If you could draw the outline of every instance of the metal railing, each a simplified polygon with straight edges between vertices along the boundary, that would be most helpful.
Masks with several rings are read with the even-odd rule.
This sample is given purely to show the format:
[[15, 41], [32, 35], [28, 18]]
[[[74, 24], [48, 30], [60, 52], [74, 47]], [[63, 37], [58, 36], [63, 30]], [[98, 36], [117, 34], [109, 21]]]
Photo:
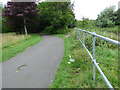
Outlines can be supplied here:
[[[92, 60], [93, 64], [93, 79], [95, 82], [95, 66], [96, 66], [101, 75], [105, 81], [109, 88], [113, 89], [112, 85], [110, 83], [102, 71], [98, 65], [98, 63], [96, 63], [95, 54], [95, 37], [97, 37], [104, 40], [114, 44], [120, 47], [120, 42], [117, 41], [103, 36], [99, 35], [94, 32], [93, 33], [88, 31], [83, 30], [75, 28], [74, 31], [78, 30], [77, 31], [77, 37], [81, 43], [88, 53]], [[86, 47], [85, 44], [85, 33], [91, 34], [93, 38], [93, 57], [92, 55]], [[83, 33], [83, 42], [81, 41], [80, 36], [80, 31], [84, 32]], [[79, 33], [78, 34], [78, 32], [79, 32]]]

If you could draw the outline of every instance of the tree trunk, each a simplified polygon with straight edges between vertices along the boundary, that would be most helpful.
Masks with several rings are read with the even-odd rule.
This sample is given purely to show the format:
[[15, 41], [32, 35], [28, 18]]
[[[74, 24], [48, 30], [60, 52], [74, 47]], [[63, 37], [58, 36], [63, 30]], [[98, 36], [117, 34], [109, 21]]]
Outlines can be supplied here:
[[24, 23], [25, 35], [27, 36], [28, 35], [26, 25], [25, 19], [24, 18]]

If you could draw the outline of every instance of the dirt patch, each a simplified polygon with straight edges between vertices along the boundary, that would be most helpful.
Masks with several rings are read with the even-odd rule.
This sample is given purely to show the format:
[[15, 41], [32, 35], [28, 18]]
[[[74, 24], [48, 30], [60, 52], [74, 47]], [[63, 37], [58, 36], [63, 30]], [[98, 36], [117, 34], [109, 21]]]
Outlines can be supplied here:
[[66, 38], [70, 36], [70, 32], [64, 37]]

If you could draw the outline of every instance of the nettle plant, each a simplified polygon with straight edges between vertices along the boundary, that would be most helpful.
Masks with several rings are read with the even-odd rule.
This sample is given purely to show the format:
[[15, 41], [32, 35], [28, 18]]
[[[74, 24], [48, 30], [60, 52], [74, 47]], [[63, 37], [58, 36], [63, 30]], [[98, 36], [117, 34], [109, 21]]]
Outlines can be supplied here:
[[21, 28], [24, 28], [25, 32], [26, 36], [28, 32], [27, 29], [26, 24], [30, 22], [33, 22], [37, 19], [35, 19], [38, 15], [37, 11], [38, 13], [39, 9], [36, 9], [37, 4], [34, 2], [8, 2], [7, 5], [4, 10], [2, 15], [4, 16], [2, 17], [6, 17], [6, 25], [7, 25], [15, 29], [15, 31], [20, 32], [21, 32]]

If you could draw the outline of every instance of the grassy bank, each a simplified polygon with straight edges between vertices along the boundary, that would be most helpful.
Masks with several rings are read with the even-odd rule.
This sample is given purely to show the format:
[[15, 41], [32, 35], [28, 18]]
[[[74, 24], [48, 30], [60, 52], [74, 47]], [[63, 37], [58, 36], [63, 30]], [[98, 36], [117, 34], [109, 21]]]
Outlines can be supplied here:
[[23, 51], [27, 48], [35, 44], [41, 40], [42, 39], [39, 35], [33, 34], [27, 35], [29, 36], [21, 35], [17, 35], [14, 33], [8, 33], [6, 34], [2, 34], [2, 62], [18, 54], [18, 53]]
[[[93, 78], [93, 69], [92, 65], [93, 65], [90, 57], [79, 41], [76, 37], [74, 32], [72, 30], [70, 37], [64, 39], [64, 46], [65, 50], [63, 59], [58, 69], [57, 73], [53, 82], [52, 85], [48, 86], [51, 88], [108, 88], [108, 87], [97, 69], [96, 67], [96, 80], [94, 83]], [[117, 46], [114, 45], [100, 39], [96, 38], [96, 60], [98, 64], [110, 82], [114, 88], [118, 88], [118, 51]], [[86, 38], [85, 36], [86, 42], [86, 46], [90, 51], [92, 55], [92, 36], [86, 34]], [[106, 29], [104, 29], [104, 32], [101, 32], [101, 35], [110, 37], [113, 36], [113, 38], [117, 40], [117, 36], [114, 32], [112, 36], [109, 31], [108, 33]], [[96, 33], [100, 34], [100, 28], [97, 30], [93, 28], [94, 29], [87, 29], [88, 31], [92, 31], [96, 30]], [[69, 56], [70, 54], [75, 61], [70, 63], [71, 64], [67, 63], [71, 61], [70, 60]], [[106, 32], [106, 34], [103, 33]]]

